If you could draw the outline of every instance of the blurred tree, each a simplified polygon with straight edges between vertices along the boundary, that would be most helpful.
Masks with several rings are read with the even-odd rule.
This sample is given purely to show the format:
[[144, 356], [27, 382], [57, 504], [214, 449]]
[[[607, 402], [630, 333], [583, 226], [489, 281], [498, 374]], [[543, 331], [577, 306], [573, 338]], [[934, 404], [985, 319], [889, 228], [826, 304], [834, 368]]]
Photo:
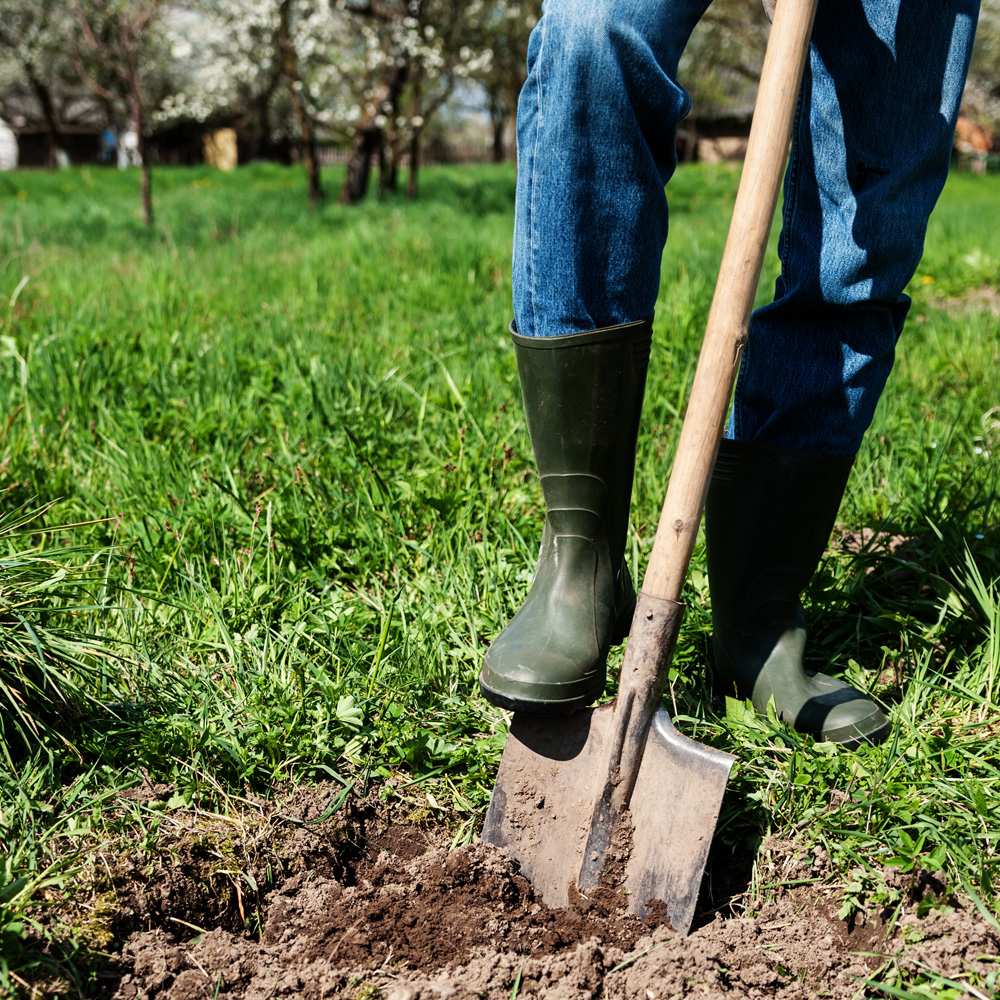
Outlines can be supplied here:
[[0, 23], [0, 45], [12, 70], [0, 95], [0, 108], [13, 101], [17, 108], [16, 115], [21, 117], [31, 106], [31, 101], [17, 100], [22, 83], [27, 85], [27, 92], [35, 101], [46, 132], [47, 166], [53, 169], [57, 164], [57, 152], [68, 103], [75, 96], [73, 84], [80, 85], [66, 51], [66, 39], [75, 27], [72, 14], [64, 0], [6, 0]]
[[161, 105], [173, 88], [168, 48], [165, 37], [158, 24], [170, 0], [70, 0], [80, 30], [71, 35], [71, 49], [73, 60], [82, 81], [98, 96], [112, 105], [121, 104], [126, 110], [130, 127], [136, 138], [136, 149], [141, 165], [141, 194], [143, 218], [148, 227], [153, 224], [152, 185], [150, 159], [147, 146], [148, 126], [152, 112]]
[[[344, 16], [329, 3], [310, 0], [189, 0], [188, 9], [197, 15], [200, 27], [195, 40], [187, 30], [182, 44], [193, 62], [191, 89], [177, 95], [163, 111], [173, 116], [203, 121], [219, 115], [238, 116], [249, 122], [255, 148], [283, 133], [295, 139], [306, 174], [310, 205], [315, 208], [324, 199], [316, 139], [318, 123], [331, 123], [341, 78], [344, 53], [349, 46]], [[278, 107], [282, 89], [288, 102]]]
[[692, 96], [692, 109], [685, 124], [686, 140], [683, 154], [686, 161], [694, 158], [697, 141], [699, 118], [717, 118], [734, 114], [751, 114], [761, 70], [770, 25], [761, 5], [747, 0], [714, 0], [693, 33], [681, 60], [678, 73], [679, 81]]
[[963, 110], [969, 114], [979, 126], [996, 136], [1000, 131], [1000, 0], [982, 0], [981, 9], [968, 81], [963, 102]]
[[281, 0], [278, 7], [278, 26], [275, 38], [280, 64], [288, 87], [290, 99], [298, 125], [302, 161], [306, 171], [308, 195], [311, 208], [315, 210], [322, 202], [323, 196], [313, 120], [304, 100], [302, 81], [299, 72], [299, 61], [298, 48], [292, 28], [293, 10], [293, 0]]
[[[45, 131], [49, 164], [55, 163], [63, 127], [76, 121], [116, 125], [123, 115], [132, 123], [148, 171], [146, 143], [151, 127], [171, 121], [242, 123], [252, 158], [276, 143], [294, 142], [308, 174], [310, 199], [316, 205], [322, 196], [316, 136], [350, 143], [349, 163], [341, 200], [350, 204], [364, 197], [375, 163], [382, 187], [395, 187], [401, 163], [410, 162], [410, 192], [416, 194], [422, 141], [439, 108], [460, 89], [464, 100], [489, 113], [494, 159], [502, 158], [524, 77], [528, 37], [541, 11], [539, 0], [0, 0], [0, 110]], [[692, 37], [680, 67], [680, 80], [693, 96], [693, 107], [686, 126], [688, 156], [694, 153], [699, 121], [750, 112], [768, 30], [763, 11], [751, 0], [715, 0]], [[983, 0], [965, 111], [986, 129], [997, 132], [1000, 116], [1000, 0]]]
[[279, 24], [277, 0], [189, 0], [181, 15], [165, 19], [174, 60], [187, 65], [185, 85], [169, 97], [156, 116], [160, 120], [184, 120], [201, 122], [239, 118], [245, 123], [250, 139], [250, 157], [254, 158], [260, 154], [277, 128], [273, 113], [283, 76], [275, 41]]
[[362, 109], [354, 127], [344, 186], [339, 197], [342, 204], [355, 204], [367, 193], [373, 157], [380, 160], [383, 187], [394, 187], [397, 167], [404, 144], [407, 148], [410, 168], [409, 193], [415, 197], [420, 158], [420, 139], [428, 123], [461, 79], [478, 79], [492, 61], [488, 27], [491, 4], [479, 0], [333, 0], [339, 9], [355, 18], [362, 57], [357, 73], [344, 75]]
[[509, 0], [497, 0], [490, 5], [489, 20], [486, 27], [493, 56], [489, 68], [478, 78], [486, 94], [492, 129], [492, 154], [494, 162], [501, 162], [506, 154], [505, 145], [506, 137], [516, 116], [517, 101], [526, 77], [526, 62], [529, 35], [541, 14], [541, 0], [517, 3]]

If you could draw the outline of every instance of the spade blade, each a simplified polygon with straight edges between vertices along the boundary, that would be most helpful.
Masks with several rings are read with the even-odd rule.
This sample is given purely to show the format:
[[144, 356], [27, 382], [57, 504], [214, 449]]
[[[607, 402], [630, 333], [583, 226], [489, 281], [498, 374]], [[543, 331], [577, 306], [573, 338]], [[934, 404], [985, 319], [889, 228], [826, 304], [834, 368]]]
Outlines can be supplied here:
[[[614, 736], [612, 704], [562, 717], [514, 715], [483, 831], [483, 841], [509, 849], [541, 899], [551, 907], [567, 907], [575, 893], [597, 799], [606, 777], [608, 747]], [[661, 913], [680, 934], [689, 932], [708, 851], [734, 757], [681, 736], [662, 707], [653, 716], [629, 809], [633, 840], [625, 871], [628, 910], [640, 916]]]

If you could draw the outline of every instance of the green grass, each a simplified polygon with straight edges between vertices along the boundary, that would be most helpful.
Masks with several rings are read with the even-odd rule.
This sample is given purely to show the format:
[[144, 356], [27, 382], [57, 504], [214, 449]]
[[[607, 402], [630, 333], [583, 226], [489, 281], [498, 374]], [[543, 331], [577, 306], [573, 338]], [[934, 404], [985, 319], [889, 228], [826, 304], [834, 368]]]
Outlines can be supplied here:
[[[349, 210], [331, 204], [311, 215], [299, 173], [259, 164], [227, 175], [200, 169], [155, 172], [156, 228], [142, 227], [135, 174], [93, 170], [0, 175], [0, 678], [5, 752], [0, 773], [0, 936], [22, 942], [27, 920], [44, 947], [0, 948], [0, 979], [82, 967], [77, 952], [104, 940], [62, 913], [101, 847], [142, 834], [100, 804], [144, 774], [174, 787], [174, 805], [235, 809], [244, 795], [276, 795], [294, 783], [328, 779], [418, 798], [463, 841], [477, 834], [505, 736], [504, 717], [480, 699], [475, 682], [483, 647], [515, 610], [533, 571], [542, 510], [523, 424], [508, 325], [513, 168], [426, 169], [418, 203], [389, 195]], [[704, 677], [709, 624], [703, 550], [697, 549], [688, 588], [690, 607], [674, 661], [672, 694], [687, 732], [739, 755], [715, 850], [747, 857], [769, 832], [829, 851], [843, 913], [893, 911], [902, 896], [889, 871], [943, 870], [948, 890], [995, 913], [1000, 872], [1000, 609], [998, 319], [969, 298], [976, 289], [1000, 290], [1000, 182], [954, 175], [933, 219], [895, 372], [855, 468], [839, 523], [909, 540], [890, 554], [871, 541], [855, 554], [833, 546], [809, 592], [815, 665], [832, 665], [890, 705], [896, 729], [889, 744], [853, 754], [804, 741], [737, 705], [712, 703]], [[681, 169], [670, 188], [672, 239], [665, 260], [634, 502], [632, 556], [639, 569], [649, 548], [714, 283], [738, 173], [725, 167]], [[778, 265], [771, 254], [760, 291], [764, 302]], [[760, 868], [750, 898], [766, 896], [770, 878]]]

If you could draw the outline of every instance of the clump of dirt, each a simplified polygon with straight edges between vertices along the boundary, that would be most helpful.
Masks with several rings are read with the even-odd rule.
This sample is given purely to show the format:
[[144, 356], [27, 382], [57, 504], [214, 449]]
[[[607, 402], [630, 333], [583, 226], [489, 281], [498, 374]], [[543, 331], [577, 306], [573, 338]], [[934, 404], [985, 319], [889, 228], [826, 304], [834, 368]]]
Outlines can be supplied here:
[[[920, 920], [907, 910], [890, 934], [881, 922], [845, 924], [814, 886], [800, 886], [763, 905], [753, 917], [717, 916], [683, 939], [653, 918], [645, 923], [613, 906], [582, 898], [566, 909], [554, 910], [539, 903], [515, 864], [502, 850], [480, 843], [449, 849], [444, 830], [399, 820], [384, 804], [353, 801], [336, 817], [324, 815], [330, 794], [316, 801], [301, 792], [297, 801], [280, 812], [300, 824], [274, 854], [285, 856], [284, 873], [258, 900], [259, 923], [240, 928], [191, 920], [206, 933], [158, 916], [165, 908], [148, 908], [148, 926], [130, 935], [115, 966], [102, 970], [103, 996], [117, 1000], [263, 1000], [277, 997], [406, 1000], [500, 998], [533, 996], [651, 998], [689, 994], [792, 1000], [823, 995], [842, 1000], [860, 995], [865, 977], [876, 975], [890, 955], [903, 967], [929, 967], [953, 978], [972, 972], [984, 974], [1000, 947], [1000, 935], [978, 915], [949, 908]], [[289, 848], [300, 849], [311, 864], [292, 864]], [[167, 881], [158, 891], [168, 898], [174, 890]]]
[[642, 923], [585, 914], [580, 909], [551, 910], [536, 903], [530, 886], [504, 851], [479, 844], [452, 850], [440, 848], [404, 863], [384, 852], [356, 886], [345, 888], [335, 881], [312, 879], [307, 873], [290, 880], [271, 900], [262, 938], [263, 945], [295, 949], [311, 961], [322, 957], [370, 967], [387, 961], [404, 963], [414, 969], [437, 970], [449, 963], [465, 961], [475, 948], [503, 943], [518, 954], [553, 951], [580, 940], [582, 934], [598, 932], [617, 944], [629, 946], [644, 930]]
[[[354, 886], [310, 870], [297, 873], [269, 895], [259, 942], [220, 928], [190, 946], [171, 942], [160, 929], [132, 935], [123, 957], [134, 970], [123, 979], [116, 996], [187, 998], [188, 982], [201, 964], [209, 975], [228, 986], [219, 997], [252, 995], [253, 984], [296, 970], [303, 983], [341, 968], [349, 978], [376, 969], [405, 969], [427, 973], [462, 964], [499, 946], [521, 958], [557, 953], [595, 935], [622, 954], [650, 929], [635, 917], [624, 917], [583, 900], [579, 906], [554, 911], [536, 902], [531, 887], [505, 852], [480, 843], [450, 850], [440, 846], [407, 860], [384, 851], [359, 865]], [[390, 840], [401, 841], [398, 829]]]
[[349, 881], [359, 858], [374, 849], [366, 835], [371, 824], [378, 824], [379, 802], [350, 798], [335, 813], [328, 807], [335, 793], [330, 787], [298, 791], [281, 804], [248, 800], [245, 811], [224, 816], [196, 808], [170, 809], [166, 804], [173, 791], [169, 786], [143, 783], [122, 796], [122, 803], [138, 802], [146, 807], [146, 843], [106, 858], [90, 872], [95, 893], [111, 894], [118, 904], [109, 913], [111, 935], [120, 939], [133, 931], [151, 928], [222, 928], [239, 933], [259, 920], [267, 893], [297, 873], [305, 870], [320, 876]]

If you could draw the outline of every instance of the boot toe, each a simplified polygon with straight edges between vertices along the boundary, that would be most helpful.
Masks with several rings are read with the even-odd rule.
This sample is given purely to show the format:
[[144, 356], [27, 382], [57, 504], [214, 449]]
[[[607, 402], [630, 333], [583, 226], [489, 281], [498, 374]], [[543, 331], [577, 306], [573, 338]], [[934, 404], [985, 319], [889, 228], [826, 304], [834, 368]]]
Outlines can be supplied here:
[[[834, 742], [849, 748], [856, 748], [864, 744], [878, 744], [888, 737], [891, 727], [888, 719], [873, 701], [861, 692], [835, 679], [819, 674], [817, 678], [822, 677], [824, 690], [818, 692], [803, 705], [796, 718], [794, 728], [800, 732], [813, 734], [818, 741]], [[830, 689], [830, 681], [839, 686]]]
[[855, 749], [866, 744], [876, 745], [885, 741], [891, 733], [891, 723], [881, 710], [870, 700], [862, 696], [851, 704], [850, 714], [832, 712], [828, 718], [821, 735], [822, 740], [840, 744], [849, 749]]
[[480, 675], [480, 689], [487, 701], [501, 708], [538, 714], [563, 714], [585, 707], [603, 693], [605, 682], [605, 666], [603, 661], [582, 669], [579, 661], [550, 650], [528, 651], [496, 650], [496, 643], [487, 653]]

